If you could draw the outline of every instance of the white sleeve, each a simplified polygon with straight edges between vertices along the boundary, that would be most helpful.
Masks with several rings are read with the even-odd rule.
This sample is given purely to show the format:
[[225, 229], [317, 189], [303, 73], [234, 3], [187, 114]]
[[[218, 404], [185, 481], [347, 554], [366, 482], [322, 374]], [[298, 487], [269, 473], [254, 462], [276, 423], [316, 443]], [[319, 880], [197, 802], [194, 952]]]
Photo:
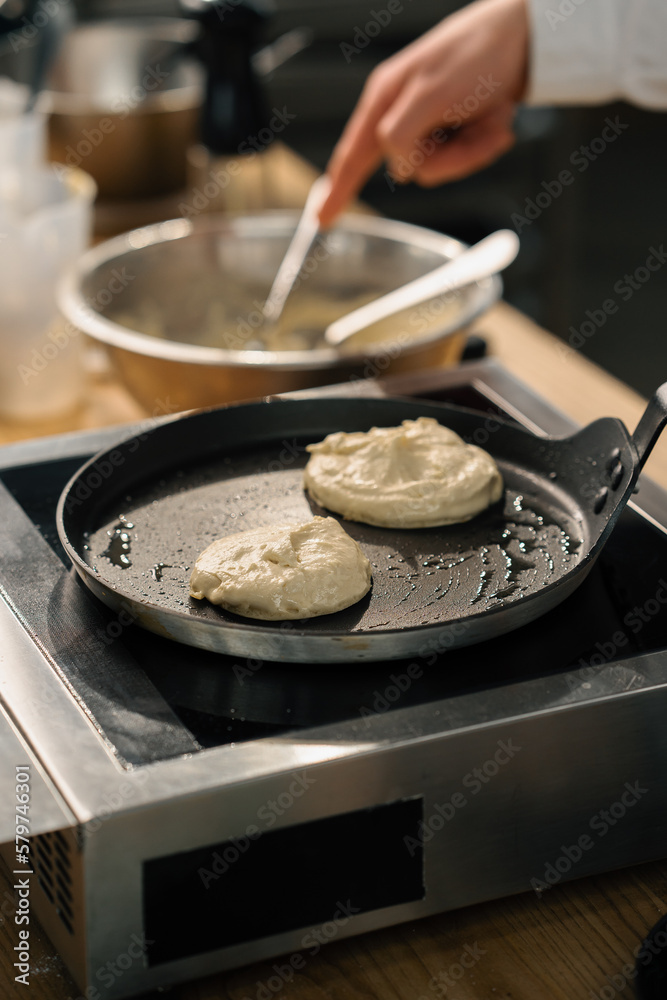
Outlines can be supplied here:
[[667, 0], [527, 0], [531, 29], [531, 49], [527, 103], [534, 105], [557, 104], [597, 104], [622, 99], [647, 108], [667, 109]]

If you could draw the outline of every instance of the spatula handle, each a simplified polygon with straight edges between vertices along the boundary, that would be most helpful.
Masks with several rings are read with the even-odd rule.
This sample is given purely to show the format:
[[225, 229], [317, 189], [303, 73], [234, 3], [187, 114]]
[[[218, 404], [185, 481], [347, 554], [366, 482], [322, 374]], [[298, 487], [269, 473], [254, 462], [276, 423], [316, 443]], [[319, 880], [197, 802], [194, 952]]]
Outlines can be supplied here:
[[652, 449], [667, 421], [667, 383], [664, 383], [653, 395], [633, 435], [632, 439], [638, 455], [638, 470], [642, 469]]

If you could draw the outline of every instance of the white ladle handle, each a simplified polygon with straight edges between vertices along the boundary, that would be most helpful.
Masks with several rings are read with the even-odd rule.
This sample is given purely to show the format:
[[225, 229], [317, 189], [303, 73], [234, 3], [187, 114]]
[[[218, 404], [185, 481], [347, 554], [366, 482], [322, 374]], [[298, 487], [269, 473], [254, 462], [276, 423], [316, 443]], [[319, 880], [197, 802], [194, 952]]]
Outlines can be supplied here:
[[417, 305], [434, 297], [458, 289], [502, 270], [512, 262], [518, 253], [519, 237], [511, 230], [499, 230], [427, 274], [349, 313], [335, 321], [326, 328], [324, 336], [328, 344], [336, 347], [354, 334], [402, 310]]

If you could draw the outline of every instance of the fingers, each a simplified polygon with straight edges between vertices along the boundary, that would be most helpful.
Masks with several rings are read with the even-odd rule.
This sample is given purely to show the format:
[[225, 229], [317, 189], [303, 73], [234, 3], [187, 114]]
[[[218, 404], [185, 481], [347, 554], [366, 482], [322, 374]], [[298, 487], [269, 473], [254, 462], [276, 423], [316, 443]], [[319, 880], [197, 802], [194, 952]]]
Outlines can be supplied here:
[[478, 0], [450, 16], [411, 45], [379, 66], [372, 74], [326, 168], [332, 182], [331, 191], [320, 212], [320, 224], [326, 228], [386, 158], [390, 174], [398, 181], [414, 180], [427, 186], [462, 177], [491, 163], [514, 143], [510, 120], [524, 85], [527, 62], [528, 19], [524, 0]]
[[327, 172], [332, 182], [330, 194], [322, 206], [319, 215], [320, 225], [324, 228], [331, 224], [337, 215], [358, 192], [383, 160], [383, 154], [377, 129], [378, 123], [399, 92], [403, 81], [403, 74], [389, 70], [388, 64], [384, 64], [380, 71], [371, 74], [357, 106], [348, 122], [327, 166]]
[[[412, 143], [408, 155], [390, 160], [389, 171], [397, 182], [415, 181], [425, 188], [462, 178], [491, 164], [514, 144], [515, 138], [512, 129], [514, 105], [507, 102], [476, 121], [446, 135], [440, 144], [428, 137], [420, 143]], [[359, 174], [351, 168], [348, 173], [340, 175], [320, 213], [320, 221], [323, 226], [329, 225], [351, 197], [357, 192], [356, 180]], [[379, 143], [374, 150], [373, 160], [367, 160], [365, 166], [368, 171], [363, 180], [371, 173], [382, 159], [383, 154]], [[354, 157], [353, 147], [350, 147], [349, 157]]]
[[390, 162], [408, 159], [415, 148], [416, 141], [431, 134], [437, 127], [444, 133], [444, 118], [437, 94], [426, 85], [423, 80], [414, 78], [408, 81], [391, 106], [378, 123], [377, 129], [378, 137], [381, 147]]
[[414, 168], [408, 179], [428, 187], [462, 178], [491, 164], [514, 144], [515, 138], [512, 129], [514, 106], [508, 103], [492, 111], [482, 118], [451, 134], [428, 155], [422, 155], [418, 158], [413, 157]]
[[327, 228], [358, 192], [382, 161], [382, 154], [373, 132], [355, 143], [347, 142], [341, 150], [336, 149], [336, 162], [331, 162], [327, 169], [331, 182], [331, 189], [319, 212], [319, 223], [322, 228]]

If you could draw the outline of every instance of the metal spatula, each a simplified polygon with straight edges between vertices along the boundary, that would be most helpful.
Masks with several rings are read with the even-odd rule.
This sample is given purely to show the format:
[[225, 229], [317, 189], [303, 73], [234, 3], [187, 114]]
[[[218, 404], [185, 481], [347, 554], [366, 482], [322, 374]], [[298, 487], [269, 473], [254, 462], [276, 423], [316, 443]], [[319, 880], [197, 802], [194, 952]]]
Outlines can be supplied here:
[[280, 318], [287, 300], [319, 229], [318, 211], [329, 191], [330, 179], [323, 174], [313, 183], [293, 237], [279, 268], [263, 308], [263, 314], [266, 321], [275, 325]]

